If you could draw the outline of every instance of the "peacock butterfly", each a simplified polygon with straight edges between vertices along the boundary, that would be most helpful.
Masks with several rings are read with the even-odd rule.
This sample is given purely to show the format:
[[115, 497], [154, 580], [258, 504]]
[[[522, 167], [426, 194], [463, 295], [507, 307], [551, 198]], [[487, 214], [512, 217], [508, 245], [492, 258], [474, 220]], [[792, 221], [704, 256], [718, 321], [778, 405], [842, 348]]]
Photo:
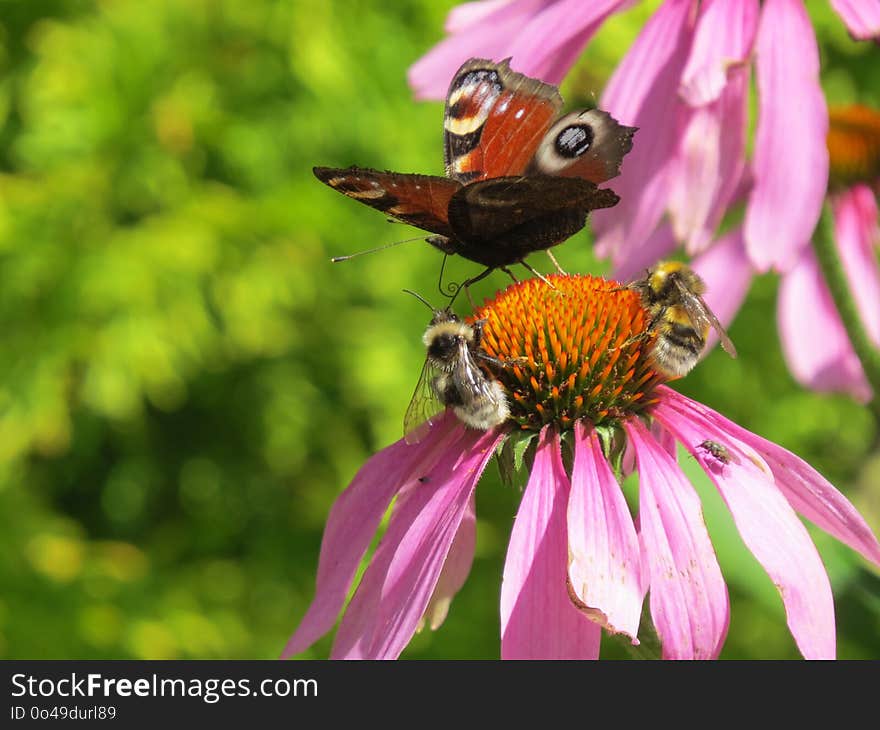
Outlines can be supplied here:
[[425, 240], [447, 254], [457, 254], [488, 267], [482, 274], [466, 283], [472, 283], [495, 269], [522, 262], [529, 253], [554, 247], [584, 227], [589, 211], [614, 206], [620, 198], [611, 190], [596, 186], [619, 174], [622, 159], [631, 148], [635, 128], [621, 125], [609, 113], [596, 109], [560, 115], [563, 101], [556, 87], [510, 70], [509, 59], [498, 63], [482, 59], [470, 59], [456, 73], [448, 90], [444, 118], [444, 154], [447, 177], [379, 171], [353, 166], [345, 169], [314, 167], [315, 177], [339, 192], [432, 234]]

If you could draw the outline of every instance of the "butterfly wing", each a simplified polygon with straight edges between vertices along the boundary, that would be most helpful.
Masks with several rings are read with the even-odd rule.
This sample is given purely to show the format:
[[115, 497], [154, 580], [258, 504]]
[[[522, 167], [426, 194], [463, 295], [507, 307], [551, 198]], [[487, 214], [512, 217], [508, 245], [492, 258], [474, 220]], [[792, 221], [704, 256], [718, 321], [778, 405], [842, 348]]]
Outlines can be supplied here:
[[542, 139], [560, 112], [563, 102], [556, 87], [513, 71], [509, 67], [509, 59], [498, 63], [483, 59], [469, 59], [455, 74], [448, 90], [444, 118], [444, 153], [447, 175], [463, 183], [484, 179], [523, 174]]
[[483, 59], [470, 59], [456, 72], [448, 91], [444, 117], [446, 175], [465, 183], [496, 177], [537, 174], [580, 177], [595, 183], [603, 182], [619, 174], [623, 158], [631, 149], [636, 128], [622, 125], [606, 112], [598, 109], [575, 112], [559, 117], [563, 102], [557, 87], [513, 71], [509, 67], [509, 59], [499, 63]]
[[401, 221], [441, 236], [449, 237], [453, 234], [448, 223], [448, 206], [452, 197], [461, 187], [461, 183], [444, 177], [378, 171], [366, 168], [351, 167], [343, 169], [336, 168], [316, 167], [312, 169], [317, 178], [330, 187], [345, 195]]
[[632, 138], [638, 128], [622, 125], [607, 112], [597, 109], [566, 114], [555, 122], [542, 139], [528, 167], [527, 174], [540, 174], [583, 178], [598, 184], [618, 175], [624, 156], [632, 149]]
[[531, 252], [553, 247], [584, 227], [589, 211], [614, 206], [620, 200], [613, 191], [599, 188], [591, 182], [578, 178], [537, 176], [492, 178], [466, 185], [452, 197], [449, 207], [449, 222], [458, 242], [460, 255], [488, 266], [504, 266], [518, 262]]

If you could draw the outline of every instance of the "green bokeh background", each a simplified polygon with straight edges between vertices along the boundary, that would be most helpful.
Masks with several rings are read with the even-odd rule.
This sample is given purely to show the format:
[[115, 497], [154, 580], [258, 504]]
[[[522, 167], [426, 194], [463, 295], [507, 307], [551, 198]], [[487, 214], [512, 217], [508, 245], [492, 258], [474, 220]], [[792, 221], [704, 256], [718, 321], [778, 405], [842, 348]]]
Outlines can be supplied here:
[[[427, 312], [401, 289], [409, 286], [435, 301], [440, 254], [421, 242], [335, 266], [329, 258], [416, 234], [318, 184], [310, 170], [316, 164], [442, 173], [441, 103], [414, 103], [405, 81], [406, 68], [440, 38], [449, 2], [163, 0], [0, 0], [0, 481], [0, 658], [275, 658], [311, 600], [321, 532], [330, 504], [369, 455], [400, 437], [402, 418], [424, 357], [420, 339]], [[796, 387], [782, 362], [775, 323], [776, 276], [759, 277], [731, 331], [740, 359], [714, 353], [677, 388], [810, 460], [855, 502], [875, 529], [879, 528], [877, 427], [868, 410], [842, 396], [818, 396]], [[493, 464], [478, 488], [478, 546], [473, 572], [439, 632], [416, 635], [405, 658], [495, 658], [499, 652], [498, 600], [503, 558], [520, 492], [501, 486]], [[726, 658], [797, 657], [776, 591], [739, 539], [721, 502], [690, 459], [681, 459], [704, 499], [706, 516], [731, 593], [732, 613]], [[850, 551], [813, 529], [835, 589], [840, 657], [880, 658], [880, 599], [877, 576]], [[879, 103], [877, 46], [854, 44], [825, 4], [811, 4], [822, 46], [829, 101]], [[571, 105], [594, 99], [656, 1], [640, 5], [605, 26], [562, 87]], [[556, 250], [568, 270], [602, 272], [583, 232]], [[447, 278], [458, 280], [475, 272], [473, 263], [451, 260]], [[499, 273], [474, 292], [481, 297], [506, 284]], [[304, 656], [327, 657], [327, 637]], [[602, 653], [625, 655], [612, 639]]]

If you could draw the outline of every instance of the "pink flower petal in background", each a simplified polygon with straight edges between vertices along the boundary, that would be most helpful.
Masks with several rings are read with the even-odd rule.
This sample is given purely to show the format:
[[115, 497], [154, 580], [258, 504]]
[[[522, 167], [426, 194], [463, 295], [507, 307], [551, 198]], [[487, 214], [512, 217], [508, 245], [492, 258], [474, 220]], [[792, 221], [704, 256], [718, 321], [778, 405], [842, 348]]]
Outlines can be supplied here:
[[[511, 6], [520, 0], [475, 0], [477, 1], [463, 3], [452, 8], [448, 13], [443, 29], [450, 34], [459, 33], [473, 26], [491, 19], [499, 12], [508, 12]], [[547, 0], [531, 0], [530, 4], [539, 6], [547, 2]]]
[[470, 503], [473, 490], [502, 434], [495, 431], [479, 432], [458, 427], [458, 441], [448, 444], [442, 457], [432, 469], [424, 473], [426, 479], [416, 488], [411, 488], [393, 514], [386, 531], [342, 619], [330, 658], [369, 659], [393, 659], [398, 657], [413, 635], [434, 591], [452, 544]]
[[[692, 266], [705, 282], [707, 289], [704, 298], [712, 311], [725, 328], [731, 323], [739, 310], [749, 290], [753, 277], [751, 264], [747, 257], [741, 228], [736, 228], [720, 238], [711, 248], [693, 260]], [[718, 337], [713, 327], [710, 331], [704, 351], [705, 356], [718, 341]]]
[[880, 545], [865, 521], [849, 501], [819, 473], [804, 461], [784, 448], [750, 432], [711, 409], [664, 386], [661, 391], [665, 402], [686, 416], [696, 413], [758, 452], [771, 471], [776, 484], [797, 512], [851, 548], [876, 565], [880, 567]]
[[642, 580], [639, 542], [630, 512], [620, 487], [604, 456], [595, 431], [587, 432], [582, 422], [575, 424], [575, 452], [567, 517], [569, 560], [568, 574], [574, 594], [587, 608], [588, 615], [612, 633], [625, 633], [638, 645], [636, 638], [646, 589]]
[[832, 197], [834, 219], [835, 239], [842, 264], [850, 284], [851, 291], [867, 333], [876, 345], [880, 348], [880, 270], [874, 248], [880, 243], [880, 230], [878, 226], [878, 208], [874, 192], [865, 184], [859, 184]]
[[344, 603], [356, 571], [394, 495], [405, 486], [414, 482], [435, 464], [449, 444], [457, 438], [462, 427], [453, 414], [447, 413], [432, 427], [432, 438], [412, 446], [401, 440], [372, 456], [357, 473], [349, 487], [338, 497], [330, 511], [322, 540], [316, 583], [315, 597], [306, 614], [284, 648], [282, 658], [292, 656], [303, 651], [332, 628]]
[[677, 168], [671, 176], [668, 208], [676, 238], [685, 243], [688, 253], [692, 255], [706, 249], [711, 243], [715, 231], [737, 190], [744, 166], [747, 124], [748, 67], [740, 67], [730, 72], [730, 78], [717, 100], [695, 109], [683, 134], [677, 157]]
[[862, 403], [871, 399], [871, 389], [865, 377], [861, 364], [850, 343], [812, 250], [802, 253], [801, 261], [782, 277], [778, 291], [777, 320], [783, 354], [790, 371], [797, 381], [806, 387], [818, 391], [847, 392]]
[[493, 3], [488, 7], [477, 7], [469, 3], [464, 14], [451, 15], [446, 27], [452, 26], [454, 34], [440, 42], [410, 68], [408, 79], [418, 99], [444, 99], [453, 74], [464, 61], [475, 56], [497, 60], [512, 57], [511, 66], [517, 71], [557, 85], [575, 61], [590, 38], [609, 15], [625, 4], [627, 0], [595, 0], [587, 4], [580, 0], [520, 0], [506, 3]]
[[[473, 57], [479, 57], [500, 60], [510, 55], [510, 41], [549, 0], [514, 0], [508, 3], [500, 3], [489, 12], [481, 13], [471, 8], [465, 17], [466, 25], [460, 26], [461, 30], [442, 40], [411, 66], [408, 72], [408, 81], [417, 99], [445, 99], [452, 76], [466, 59]], [[453, 25], [459, 25], [463, 21], [453, 17]]]
[[427, 623], [431, 630], [437, 630], [445, 621], [452, 600], [464, 584], [470, 572], [473, 560], [476, 541], [476, 515], [475, 494], [472, 493], [469, 504], [464, 514], [445, 561], [436, 586], [417, 630], [421, 630], [423, 623]]
[[646, 270], [652, 267], [659, 261], [665, 258], [675, 250], [678, 245], [670, 225], [665, 221], [660, 223], [643, 244], [635, 249], [628, 256], [614, 257], [614, 270], [611, 275], [617, 280], [623, 282], [628, 282], [644, 276]]
[[[751, 454], [751, 449], [716, 423], [687, 408], [685, 401], [674, 401], [677, 407], [673, 407], [668, 400], [662, 400], [653, 412], [698, 461], [717, 488], [731, 513], [744, 543], [764, 568], [779, 591], [785, 608], [789, 628], [803, 656], [809, 659], [833, 659], [836, 653], [835, 622], [832, 592], [825, 567], [806, 529], [785, 497], [775, 484], [771, 471]], [[731, 454], [730, 464], [722, 464], [698, 446], [708, 438], [724, 445]]]
[[570, 483], [562, 462], [558, 437], [546, 427], [541, 435], [531, 474], [512, 529], [504, 569], [501, 596], [502, 659], [597, 659], [599, 654], [601, 631], [599, 625], [590, 620], [575, 607], [566, 589], [567, 577], [568, 549], [566, 514]]
[[693, 33], [692, 3], [688, 0], [669, 0], [660, 7], [650, 19], [612, 76], [599, 104], [623, 124], [639, 127], [633, 146], [622, 167], [622, 174], [614, 180], [613, 188], [622, 200], [614, 208], [595, 212], [591, 216], [596, 239], [596, 251], [601, 257], [611, 256], [616, 264], [639, 248], [654, 230], [662, 216], [668, 197], [667, 175], [674, 163], [674, 153], [689, 115], [689, 108], [681, 102], [677, 93], [681, 72], [687, 60]]
[[623, 422], [636, 451], [639, 473], [639, 518], [643, 560], [650, 574], [650, 611], [662, 645], [664, 659], [709, 659], [718, 657], [726, 635], [729, 621], [729, 601], [726, 588], [704, 521], [699, 498], [673, 458], [659, 446], [644, 425], [634, 417]]
[[685, 101], [692, 106], [702, 106], [716, 101], [727, 83], [730, 67], [748, 62], [757, 28], [759, 13], [759, 4], [757, 0], [709, 0], [702, 3], [691, 53], [682, 75], [680, 92]]
[[553, 84], [558, 84], [577, 59], [589, 40], [610, 15], [619, 9], [624, 0], [594, 0], [586, 4], [581, 0], [557, 0], [540, 11], [521, 32], [511, 39], [509, 54], [513, 57], [512, 64], [516, 70], [530, 76], [534, 76]]
[[831, 0], [831, 5], [845, 23], [850, 33], [858, 40], [866, 40], [880, 37], [880, 0]]
[[801, 0], [767, 0], [763, 5], [756, 45], [758, 90], [760, 101], [753, 166], [754, 182], [746, 213], [744, 228], [748, 254], [756, 268], [763, 272], [772, 267], [781, 271], [791, 268], [806, 245], [819, 218], [828, 182], [828, 154], [826, 143], [828, 128], [828, 111], [819, 80], [819, 58], [815, 35]]

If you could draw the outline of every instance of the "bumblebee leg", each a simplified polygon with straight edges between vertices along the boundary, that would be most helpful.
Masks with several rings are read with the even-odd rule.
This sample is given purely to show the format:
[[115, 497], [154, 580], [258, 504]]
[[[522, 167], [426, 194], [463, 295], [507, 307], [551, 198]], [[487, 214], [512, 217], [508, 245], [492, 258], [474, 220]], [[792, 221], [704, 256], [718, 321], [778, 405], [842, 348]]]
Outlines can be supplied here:
[[550, 249], [547, 249], [546, 252], [548, 256], [551, 260], [557, 271], [559, 274], [566, 275], [567, 273], [561, 266], [558, 262], [555, 256]]
[[528, 362], [528, 358], [521, 356], [503, 359], [496, 358], [485, 353], [481, 352], [476, 355], [482, 361], [503, 369], [511, 367], [518, 364], [522, 365]]
[[647, 330], [643, 332], [629, 338], [619, 345], [615, 347], [608, 349], [613, 350], [622, 349], [633, 343], [643, 339], [647, 339], [651, 334], [651, 330]]

